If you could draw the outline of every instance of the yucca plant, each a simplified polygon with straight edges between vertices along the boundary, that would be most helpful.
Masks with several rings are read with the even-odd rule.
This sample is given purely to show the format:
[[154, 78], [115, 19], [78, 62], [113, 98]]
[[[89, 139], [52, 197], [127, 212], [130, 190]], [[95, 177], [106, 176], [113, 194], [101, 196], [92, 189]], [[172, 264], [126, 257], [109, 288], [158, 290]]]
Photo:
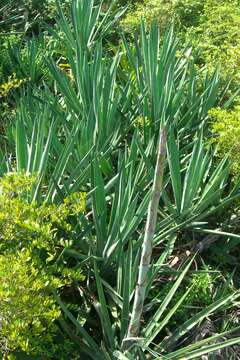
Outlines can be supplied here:
[[[123, 12], [113, 14], [110, 7], [104, 14], [101, 1], [97, 6], [94, 1], [73, 0], [72, 11], [72, 24], [68, 23], [59, 6], [59, 32], [53, 35], [64, 44], [65, 57], [56, 60], [56, 56], [45, 59], [54, 82], [42, 90], [33, 89], [22, 100], [6, 151], [1, 153], [1, 174], [11, 170], [24, 171], [38, 175], [31, 199], [39, 202], [58, 203], [67, 195], [80, 190], [87, 191], [87, 205], [86, 216], [75, 220], [75, 239], [70, 239], [59, 257], [75, 260], [86, 276], [84, 286], [79, 286], [72, 303], [61, 292], [53, 294], [65, 317], [64, 330], [79, 347], [79, 354], [86, 359], [195, 359], [203, 355], [238, 343], [240, 338], [232, 335], [236, 328], [203, 338], [193, 343], [186, 340], [191, 330], [196, 328], [207, 318], [232, 308], [239, 302], [239, 291], [232, 291], [217, 297], [205, 308], [198, 309], [172, 332], [167, 332], [172, 320], [191, 292], [191, 287], [179, 298], [174, 298], [184, 282], [188, 280], [198, 255], [192, 250], [189, 259], [171, 271], [172, 285], [159, 301], [162, 288], [158, 289], [156, 298], [150, 296], [156, 280], [160, 275], [169, 276], [166, 267], [170, 258], [174, 253], [175, 246], [185, 234], [197, 234], [214, 226], [213, 215], [228, 210], [239, 196], [239, 182], [231, 186], [227, 158], [218, 164], [214, 157], [214, 150], [206, 147], [205, 140], [209, 108], [217, 105], [221, 96], [218, 92], [219, 80], [217, 70], [210, 78], [206, 73], [203, 84], [188, 57], [189, 53], [185, 50], [178, 56], [178, 46], [172, 26], [161, 43], [158, 27], [152, 26], [149, 34], [142, 23], [140, 38], [133, 44], [128, 43], [124, 37], [114, 57], [102, 44], [110, 28]], [[59, 65], [62, 61], [67, 64], [68, 72], [64, 72]], [[128, 331], [132, 324], [136, 325], [136, 331]]]

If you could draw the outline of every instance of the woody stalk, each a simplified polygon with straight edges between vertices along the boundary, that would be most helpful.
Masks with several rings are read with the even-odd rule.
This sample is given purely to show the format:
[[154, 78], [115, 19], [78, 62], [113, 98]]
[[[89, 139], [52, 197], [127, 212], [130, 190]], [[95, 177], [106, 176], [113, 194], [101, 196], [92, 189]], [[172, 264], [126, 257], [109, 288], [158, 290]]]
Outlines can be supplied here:
[[139, 265], [138, 278], [135, 290], [133, 307], [130, 321], [126, 337], [124, 338], [122, 346], [124, 351], [127, 351], [137, 340], [140, 329], [140, 324], [146, 292], [148, 271], [151, 263], [153, 239], [156, 227], [157, 215], [158, 207], [163, 184], [164, 165], [166, 154], [166, 131], [163, 126], [160, 130], [158, 150], [157, 155], [157, 159], [154, 176], [151, 198], [149, 204], [146, 224], [144, 238], [142, 246], [140, 263]]

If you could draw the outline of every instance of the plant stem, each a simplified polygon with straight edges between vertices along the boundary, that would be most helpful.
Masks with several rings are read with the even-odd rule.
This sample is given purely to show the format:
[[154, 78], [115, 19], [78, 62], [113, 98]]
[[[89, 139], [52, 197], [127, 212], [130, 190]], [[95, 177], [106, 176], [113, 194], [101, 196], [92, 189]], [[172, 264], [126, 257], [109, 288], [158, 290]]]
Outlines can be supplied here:
[[127, 334], [123, 341], [123, 350], [128, 350], [136, 340], [139, 333], [141, 317], [144, 303], [147, 284], [147, 277], [151, 260], [152, 252], [152, 244], [156, 226], [158, 206], [162, 189], [164, 170], [164, 165], [166, 154], [166, 132], [165, 128], [160, 128], [159, 144], [152, 191], [152, 194], [149, 205], [144, 238], [142, 246], [141, 258], [139, 267], [138, 278], [135, 290], [133, 308]]

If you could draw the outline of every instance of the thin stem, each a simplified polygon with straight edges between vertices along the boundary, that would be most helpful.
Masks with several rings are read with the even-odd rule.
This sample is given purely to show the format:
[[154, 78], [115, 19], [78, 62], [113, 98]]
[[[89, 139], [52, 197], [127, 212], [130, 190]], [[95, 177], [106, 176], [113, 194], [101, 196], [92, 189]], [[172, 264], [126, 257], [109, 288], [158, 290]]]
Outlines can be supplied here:
[[140, 329], [140, 322], [144, 303], [147, 284], [147, 277], [152, 255], [152, 244], [156, 226], [158, 206], [162, 189], [164, 170], [164, 165], [166, 154], [166, 130], [163, 128], [160, 129], [160, 137], [155, 171], [151, 199], [149, 205], [146, 225], [143, 243], [138, 275], [138, 279], [135, 290], [133, 309], [127, 335], [122, 342], [123, 350], [128, 350], [136, 340]]

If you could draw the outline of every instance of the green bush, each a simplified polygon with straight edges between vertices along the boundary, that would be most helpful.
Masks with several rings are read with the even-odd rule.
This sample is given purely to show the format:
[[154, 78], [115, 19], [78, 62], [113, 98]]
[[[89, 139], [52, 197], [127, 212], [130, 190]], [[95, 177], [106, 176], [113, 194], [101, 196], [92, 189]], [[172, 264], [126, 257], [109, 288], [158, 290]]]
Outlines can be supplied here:
[[149, 26], [151, 22], [157, 22], [161, 29], [165, 28], [169, 20], [169, 15], [173, 14], [173, 0], [168, 1], [162, 0], [146, 0], [142, 2], [138, 2], [132, 6], [131, 6], [127, 16], [123, 19], [121, 23], [125, 30], [130, 33], [133, 31], [138, 29], [141, 20], [145, 21], [147, 26]]
[[209, 114], [212, 121], [211, 125], [212, 127], [212, 131], [215, 135], [212, 141], [217, 144], [218, 157], [223, 157], [228, 155], [230, 159], [232, 167], [232, 172], [237, 175], [240, 170], [240, 158], [239, 154], [240, 150], [240, 106], [236, 105], [233, 110], [225, 110], [220, 108], [216, 108], [209, 111]]
[[174, 1], [173, 2], [173, 12], [176, 18], [176, 20], [180, 28], [184, 29], [198, 25], [201, 17], [201, 15], [204, 9], [204, 2], [201, 0], [176, 0]]
[[144, 3], [140, 2], [132, 8], [122, 22], [123, 27], [129, 32], [138, 29], [141, 19], [146, 21], [148, 25], [154, 20], [163, 30], [169, 25], [170, 19], [174, 19], [177, 28], [179, 32], [179, 36], [182, 40], [182, 44], [188, 43], [192, 44], [193, 51], [197, 64], [201, 66], [206, 65], [209, 70], [213, 71], [218, 63], [221, 65], [221, 77], [225, 83], [229, 77], [233, 77], [233, 82], [231, 88], [233, 92], [236, 89], [240, 80], [239, 76], [240, 62], [240, 36], [239, 32], [240, 22], [240, 11], [239, 0], [208, 0], [204, 1], [196, 0], [173, 0], [169, 1], [159, 0], [145, 0]]
[[[211, 276], [207, 268], [206, 271], [201, 272], [197, 272], [189, 276], [184, 281], [183, 285], [177, 292], [175, 296], [172, 301], [172, 305], [176, 305], [188, 290], [189, 292], [182, 304], [182, 305], [175, 313], [169, 325], [171, 326], [176, 326], [177, 323], [185, 321], [193, 314], [197, 307], [205, 307], [211, 304], [213, 300], [214, 282], [215, 279]], [[168, 281], [160, 292], [156, 286], [153, 290], [153, 294], [161, 294], [156, 297], [160, 302], [164, 300], [173, 285], [173, 281]]]
[[73, 281], [81, 281], [84, 277], [78, 269], [61, 262], [56, 263], [56, 259], [64, 248], [65, 237], [71, 235], [72, 226], [68, 218], [85, 210], [85, 196], [81, 193], [76, 193], [65, 199], [64, 203], [57, 205], [38, 204], [28, 201], [36, 178], [27, 174], [8, 173], [0, 179], [0, 227], [2, 235], [0, 241], [0, 320], [1, 328], [0, 339], [1, 349], [5, 353], [21, 351], [32, 356], [38, 355], [56, 358], [56, 352], [61, 345], [56, 343], [56, 338], [63, 335], [55, 321], [61, 318], [61, 312], [52, 293], [71, 285]]
[[221, 76], [226, 81], [228, 77], [233, 76], [234, 80], [233, 87], [236, 87], [239, 82], [239, 72], [240, 64], [239, 60], [240, 48], [240, 36], [239, 32], [240, 22], [240, 12], [239, 1], [234, 0], [230, 1], [222, 0], [223, 1], [209, 0], [204, 3], [204, 11], [200, 18], [199, 26], [188, 30], [186, 39], [192, 42], [194, 51], [197, 56], [197, 60], [199, 64], [206, 64], [209, 69], [213, 70], [218, 62], [221, 67]]
[[54, 342], [54, 337], [58, 335], [59, 330], [54, 321], [60, 318], [61, 313], [51, 293], [52, 289], [56, 289], [65, 283], [48, 273], [48, 268], [40, 268], [38, 264], [34, 264], [31, 253], [27, 250], [23, 250], [12, 254], [6, 254], [0, 255], [0, 297], [1, 329], [0, 342], [4, 352], [9, 352], [17, 350], [21, 350], [27, 354], [36, 355], [42, 354], [46, 355], [46, 346], [48, 347], [47, 354], [51, 353], [51, 348]]
[[146, 0], [143, 2], [138, 2], [130, 8], [130, 10], [125, 18], [123, 19], [122, 24], [127, 31], [137, 30], [142, 18], [149, 26], [152, 21], [157, 23], [163, 31], [169, 24], [174, 18], [175, 24], [179, 27], [181, 32], [185, 31], [186, 28], [198, 25], [202, 13], [204, 8], [204, 3], [199, 0], [172, 0], [168, 1], [164, 0]]

